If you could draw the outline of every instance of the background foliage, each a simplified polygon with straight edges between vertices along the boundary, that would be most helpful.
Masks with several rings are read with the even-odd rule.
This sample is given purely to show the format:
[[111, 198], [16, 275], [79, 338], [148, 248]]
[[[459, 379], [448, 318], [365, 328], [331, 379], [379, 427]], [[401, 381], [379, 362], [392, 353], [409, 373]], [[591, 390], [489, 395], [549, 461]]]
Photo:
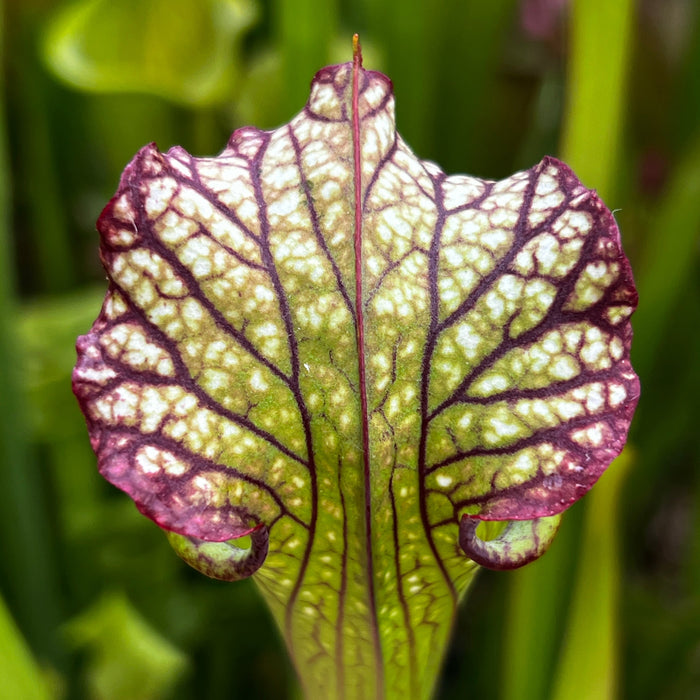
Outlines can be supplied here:
[[420, 157], [435, 160], [447, 171], [497, 178], [533, 164], [545, 153], [563, 156], [615, 211], [641, 292], [633, 360], [642, 380], [642, 398], [628, 449], [589, 496], [571, 510], [549, 554], [534, 565], [512, 574], [482, 573], [462, 611], [438, 698], [477, 697], [504, 700], [656, 699], [683, 700], [700, 697], [700, 430], [700, 278], [698, 271], [700, 216], [700, 7], [691, 0], [434, 0], [266, 0], [6, 0], [2, 3], [0, 133], [0, 698], [140, 700], [294, 697], [294, 680], [279, 639], [251, 583], [227, 584], [211, 581], [181, 565], [157, 528], [97, 475], [83, 422], [69, 388], [75, 336], [89, 328], [105, 291], [93, 222], [116, 187], [120, 171], [140, 146], [154, 140], [164, 150], [177, 143], [198, 155], [217, 153], [235, 127], [248, 123], [270, 128], [288, 120], [304, 104], [313, 72], [327, 63], [350, 60], [352, 32], [361, 33], [367, 67], [383, 70], [394, 80], [399, 130]]

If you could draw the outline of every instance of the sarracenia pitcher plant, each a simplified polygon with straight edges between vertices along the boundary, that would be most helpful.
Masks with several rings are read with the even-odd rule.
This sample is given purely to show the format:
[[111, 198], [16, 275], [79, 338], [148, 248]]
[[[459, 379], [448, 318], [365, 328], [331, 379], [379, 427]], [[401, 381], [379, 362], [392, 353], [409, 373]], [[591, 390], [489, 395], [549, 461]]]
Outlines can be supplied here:
[[[110, 282], [104, 305], [90, 332], [79, 339], [74, 385], [103, 475], [133, 498], [138, 508], [162, 528], [179, 556], [208, 576], [232, 581], [252, 575], [283, 635], [308, 699], [427, 699], [433, 690], [460, 600], [480, 566], [504, 569], [520, 566], [543, 554], [556, 532], [561, 512], [586, 493], [623, 447], [640, 388], [629, 361], [630, 322], [638, 299], [615, 221], [595, 192], [584, 187], [568, 167], [553, 157], [499, 182], [444, 174], [436, 164], [419, 160], [395, 130], [393, 87], [386, 76], [363, 68], [357, 39], [353, 62], [318, 71], [306, 106], [292, 121], [273, 131], [238, 128], [219, 157], [195, 158], [179, 147], [162, 154], [151, 143], [125, 169], [118, 191], [100, 216], [101, 256]], [[237, 539], [249, 535], [249, 547], [237, 546]]]

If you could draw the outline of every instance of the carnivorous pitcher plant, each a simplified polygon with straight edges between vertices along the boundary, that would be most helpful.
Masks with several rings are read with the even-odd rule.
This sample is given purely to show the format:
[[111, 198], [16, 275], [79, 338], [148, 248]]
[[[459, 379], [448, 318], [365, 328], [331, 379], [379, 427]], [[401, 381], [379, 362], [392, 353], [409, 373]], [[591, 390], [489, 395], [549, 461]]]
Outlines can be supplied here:
[[[210, 577], [233, 581], [252, 575], [280, 628], [308, 699], [428, 698], [434, 687], [459, 602], [480, 566], [502, 569], [518, 567], [543, 554], [556, 532], [562, 511], [586, 493], [622, 448], [640, 389], [629, 360], [632, 315], [638, 299], [615, 221], [595, 192], [584, 187], [567, 166], [551, 157], [500, 182], [444, 174], [435, 164], [420, 160], [395, 131], [393, 86], [386, 76], [363, 68], [357, 38], [352, 62], [319, 70], [306, 106], [294, 119], [274, 131], [238, 128], [219, 157], [194, 158], [178, 146], [163, 154], [151, 143], [125, 169], [117, 192], [100, 216], [101, 255], [110, 283], [101, 313], [88, 334], [79, 338], [74, 384], [102, 474], [160, 526], [181, 558]], [[249, 535], [250, 547], [239, 547], [236, 539]]]

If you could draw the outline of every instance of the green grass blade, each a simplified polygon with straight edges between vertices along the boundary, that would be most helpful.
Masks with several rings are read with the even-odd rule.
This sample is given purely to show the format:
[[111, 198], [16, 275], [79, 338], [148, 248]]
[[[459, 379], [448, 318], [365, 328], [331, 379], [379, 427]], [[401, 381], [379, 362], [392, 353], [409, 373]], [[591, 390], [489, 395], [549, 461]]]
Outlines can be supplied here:
[[[614, 194], [625, 107], [627, 78], [634, 17], [634, 3], [630, 0], [611, 3], [604, 0], [577, 0], [573, 6], [567, 111], [563, 135], [562, 154], [588, 185], [596, 187], [605, 198]], [[576, 577], [572, 606], [565, 636], [566, 643], [556, 676], [553, 697], [557, 700], [585, 699], [610, 700], [615, 697], [619, 663], [617, 643], [617, 606], [620, 582], [617, 542], [616, 519], [619, 493], [630, 458], [624, 456], [617, 459], [586, 502], [580, 562]]]
[[547, 697], [552, 683], [552, 674], [557, 660], [558, 644], [564, 625], [564, 618], [570, 599], [570, 588], [576, 557], [578, 550], [582, 509], [578, 503], [564, 518], [560, 529], [549, 551], [540, 559], [525, 567], [509, 574], [506, 618], [508, 623], [503, 650], [505, 662], [501, 700], [537, 700]]
[[574, 170], [585, 184], [598, 190], [603, 198], [610, 198], [614, 189], [626, 94], [627, 70], [633, 26], [634, 4], [631, 0], [608, 1], [604, 0], [578, 0], [573, 3], [571, 22], [571, 40], [566, 111], [561, 156]]
[[617, 618], [621, 577], [617, 518], [619, 498], [622, 486], [633, 459], [631, 452], [626, 449], [589, 495], [582, 547], [565, 642], [556, 675], [552, 700], [612, 700], [618, 697], [618, 625]]
[[[35, 650], [41, 654], [55, 659], [55, 640], [53, 634], [58, 618], [57, 589], [50, 548], [50, 531], [47, 523], [40, 475], [31, 457], [29, 445], [29, 430], [20, 382], [19, 343], [15, 334], [15, 315], [17, 303], [15, 295], [14, 257], [10, 219], [12, 186], [8, 161], [5, 115], [4, 86], [0, 84], [0, 205], [0, 519], [0, 580], [19, 623]], [[5, 37], [0, 23], [0, 47]], [[0, 4], [0, 21], [4, 15]]]

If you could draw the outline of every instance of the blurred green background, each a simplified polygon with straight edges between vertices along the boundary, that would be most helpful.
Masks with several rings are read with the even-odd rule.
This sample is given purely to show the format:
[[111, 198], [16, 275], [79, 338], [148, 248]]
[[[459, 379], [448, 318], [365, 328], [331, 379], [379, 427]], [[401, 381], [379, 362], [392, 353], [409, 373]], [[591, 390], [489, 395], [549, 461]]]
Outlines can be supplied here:
[[295, 697], [294, 679], [280, 640], [251, 582], [224, 584], [204, 578], [177, 560], [158, 528], [138, 514], [130, 500], [100, 479], [70, 386], [75, 337], [89, 328], [99, 309], [106, 282], [98, 260], [94, 221], [116, 188], [120, 172], [141, 145], [155, 140], [162, 150], [179, 143], [197, 156], [218, 153], [234, 128], [247, 123], [270, 128], [286, 121], [304, 105], [313, 72], [324, 65], [351, 59], [351, 33], [361, 33], [366, 67], [385, 71], [395, 82], [398, 129], [417, 153], [451, 171], [498, 179], [535, 163], [546, 153], [561, 156], [614, 208], [641, 294], [632, 359], [642, 379], [642, 397], [627, 450], [588, 497], [574, 507], [546, 558], [510, 575], [483, 572], [463, 607], [437, 697], [507, 700], [689, 700], [700, 697], [700, 275], [700, 5], [692, 0], [333, 0], [80, 0], [6, 0], [2, 1], [0, 131], [0, 699], [145, 700]]

